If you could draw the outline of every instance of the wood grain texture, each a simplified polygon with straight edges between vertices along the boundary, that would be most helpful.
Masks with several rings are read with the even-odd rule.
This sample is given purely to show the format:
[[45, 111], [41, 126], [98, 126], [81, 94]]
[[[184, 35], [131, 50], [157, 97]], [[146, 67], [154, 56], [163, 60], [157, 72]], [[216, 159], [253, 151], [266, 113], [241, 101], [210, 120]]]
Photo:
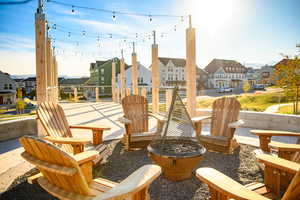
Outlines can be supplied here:
[[25, 136], [20, 139], [20, 142], [26, 151], [22, 153], [23, 158], [33, 164], [41, 171], [41, 175], [39, 175], [37, 181], [41, 187], [54, 196], [60, 199], [71, 200], [93, 199], [102, 200], [118, 200], [122, 199], [145, 200], [149, 197], [148, 191], [149, 185], [161, 174], [161, 168], [156, 165], [147, 165], [143, 166], [134, 172], [119, 184], [105, 179], [92, 179], [91, 173], [89, 172], [91, 163], [89, 162], [85, 162], [85, 166], [80, 167], [76, 159], [63, 151], [52, 144], [40, 139], [30, 136]]
[[[148, 113], [148, 103], [146, 98], [142, 96], [134, 95], [129, 95], [122, 99], [122, 106], [123, 108], [124, 116], [118, 120], [125, 124], [125, 129], [126, 131], [122, 140], [127, 150], [130, 150], [134, 148], [138, 148], [147, 146], [153, 137], [155, 133], [151, 132], [152, 133], [148, 132], [149, 127], [148, 120], [149, 115], [157, 119], [158, 123], [157, 125], [158, 129], [162, 127], [162, 123], [166, 122], [163, 117]], [[144, 141], [148, 141], [145, 144]], [[141, 145], [144, 144], [145, 146]]]
[[[55, 143], [59, 144], [60, 147], [65, 151], [72, 154], [75, 154], [83, 152], [86, 144], [91, 143], [91, 140], [87, 138], [74, 138], [71, 132], [70, 127], [80, 129], [92, 130], [93, 134], [93, 141], [94, 149], [91, 150], [97, 150], [99, 145], [103, 149], [102, 139], [102, 135], [104, 130], [109, 130], [110, 128], [102, 126], [103, 127], [94, 127], [78, 125], [74, 126], [69, 126], [67, 121], [66, 116], [61, 106], [52, 102], [43, 102], [39, 107], [37, 111], [38, 118], [43, 126], [47, 133], [48, 137], [44, 138]], [[99, 161], [103, 158], [97, 158], [97, 161]]]
[[[240, 104], [235, 97], [224, 97], [218, 99], [213, 102], [212, 112], [211, 116], [196, 117], [192, 118], [196, 128], [196, 133], [199, 139], [206, 148], [211, 151], [215, 151], [225, 153], [232, 154], [234, 150], [238, 145], [236, 141], [233, 137], [235, 132], [235, 127], [241, 125], [243, 121], [238, 121], [239, 113], [241, 105]], [[201, 135], [202, 121], [211, 118], [210, 135]]]
[[[234, 199], [238, 200], [251, 199], [259, 200], [260, 199], [264, 200], [269, 199], [280, 199], [281, 192], [285, 192], [281, 199], [286, 200], [294, 200], [299, 199], [300, 195], [300, 165], [298, 164], [268, 155], [263, 155], [257, 158], [260, 162], [264, 162], [266, 166], [265, 173], [265, 183], [251, 183], [244, 186], [216, 170], [211, 168], [200, 168], [196, 171], [196, 175], [198, 178], [209, 186], [211, 193], [211, 200], [230, 199]], [[286, 191], [281, 191], [280, 189], [281, 175], [287, 170], [296, 170], [292, 179]], [[286, 165], [293, 165], [292, 169], [287, 169], [290, 167]]]

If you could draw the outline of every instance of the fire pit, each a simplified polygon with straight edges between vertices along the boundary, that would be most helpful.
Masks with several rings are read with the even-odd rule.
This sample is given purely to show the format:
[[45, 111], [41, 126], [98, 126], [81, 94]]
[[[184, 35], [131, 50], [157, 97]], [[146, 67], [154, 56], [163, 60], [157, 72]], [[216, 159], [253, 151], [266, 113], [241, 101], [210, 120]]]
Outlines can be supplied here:
[[205, 153], [205, 149], [199, 142], [196, 137], [194, 126], [180, 97], [177, 92], [179, 88], [175, 88], [173, 92], [173, 96], [171, 105], [168, 114], [168, 120], [160, 132], [156, 133], [156, 135], [147, 148], [149, 153], [150, 158], [157, 164], [162, 167], [163, 176], [168, 179], [172, 181], [179, 181], [190, 178], [192, 174], [192, 172], [197, 166], [202, 159], [202, 155]]

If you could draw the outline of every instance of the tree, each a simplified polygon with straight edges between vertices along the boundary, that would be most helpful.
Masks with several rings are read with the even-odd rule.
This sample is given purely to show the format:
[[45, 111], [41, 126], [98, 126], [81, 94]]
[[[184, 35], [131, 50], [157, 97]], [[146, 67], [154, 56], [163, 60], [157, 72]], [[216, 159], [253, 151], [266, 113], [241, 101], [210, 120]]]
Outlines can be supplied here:
[[243, 90], [246, 94], [251, 88], [251, 87], [248, 81], [246, 79], [243, 83]]
[[293, 103], [293, 112], [294, 114], [298, 114], [298, 106], [300, 98], [299, 91], [300, 93], [300, 58], [296, 56], [292, 59], [291, 59], [287, 56], [284, 57], [286, 58], [282, 60], [279, 64], [275, 65], [274, 78], [276, 82], [277, 83], [275, 84], [284, 89], [285, 94]]

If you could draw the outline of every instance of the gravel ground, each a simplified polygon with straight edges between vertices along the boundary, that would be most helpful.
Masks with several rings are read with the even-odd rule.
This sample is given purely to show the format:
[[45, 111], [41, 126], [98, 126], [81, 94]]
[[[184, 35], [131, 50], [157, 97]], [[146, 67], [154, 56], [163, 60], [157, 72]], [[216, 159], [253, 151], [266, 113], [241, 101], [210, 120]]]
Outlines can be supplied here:
[[[199, 165], [199, 167], [212, 167], [224, 173], [242, 184], [246, 184], [254, 181], [263, 182], [262, 175], [256, 163], [255, 158], [252, 152], [255, 148], [244, 145], [242, 145], [231, 155], [225, 155], [218, 153], [209, 152], [205, 153], [203, 161]], [[152, 163], [148, 157], [146, 149], [130, 152], [126, 152], [119, 141], [114, 141], [109, 144], [109, 153], [102, 163], [98, 165], [94, 168], [94, 177], [103, 177], [117, 182], [121, 181], [138, 168], [145, 164]], [[180, 200], [185, 200], [190, 199], [197, 200], [208, 199], [209, 195], [208, 188], [205, 184], [201, 183], [194, 175], [191, 179], [179, 182], [172, 182], [160, 177], [151, 185], [150, 190], [151, 199], [158, 200], [171, 200], [175, 199]], [[10, 200], [49, 199], [56, 199], [38, 186], [26, 183], [26, 177], [33, 173], [33, 169], [24, 175], [16, 179], [6, 192], [5, 192], [0, 195], [0, 199]]]

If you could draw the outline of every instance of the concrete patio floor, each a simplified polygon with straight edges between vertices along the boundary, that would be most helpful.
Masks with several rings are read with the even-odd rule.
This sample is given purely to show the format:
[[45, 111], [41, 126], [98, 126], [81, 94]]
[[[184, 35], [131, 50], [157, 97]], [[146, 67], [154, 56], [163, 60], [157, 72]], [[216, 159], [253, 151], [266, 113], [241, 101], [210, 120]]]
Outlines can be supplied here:
[[[123, 114], [121, 105], [111, 102], [92, 102], [88, 103], [61, 103], [65, 111], [68, 121], [70, 125], [82, 125], [105, 126], [109, 127], [112, 129], [104, 132], [103, 138], [105, 141], [115, 139], [121, 138], [124, 132], [124, 126], [118, 120]], [[21, 158], [20, 154], [23, 150], [17, 139], [1, 142], [0, 143], [0, 193], [6, 190], [15, 178], [23, 174], [32, 168], [32, 166]], [[238, 128], [235, 135], [239, 143], [246, 144], [254, 146], [258, 146], [259, 144], [258, 138], [248, 131], [254, 128]], [[92, 137], [91, 131], [74, 129], [72, 134], [76, 137]], [[272, 140], [290, 143], [295, 143], [297, 138], [290, 137], [273, 137]], [[156, 124], [156, 120], [150, 117], [149, 129], [154, 131]], [[203, 128], [203, 134], [209, 134], [209, 126], [206, 124]]]

